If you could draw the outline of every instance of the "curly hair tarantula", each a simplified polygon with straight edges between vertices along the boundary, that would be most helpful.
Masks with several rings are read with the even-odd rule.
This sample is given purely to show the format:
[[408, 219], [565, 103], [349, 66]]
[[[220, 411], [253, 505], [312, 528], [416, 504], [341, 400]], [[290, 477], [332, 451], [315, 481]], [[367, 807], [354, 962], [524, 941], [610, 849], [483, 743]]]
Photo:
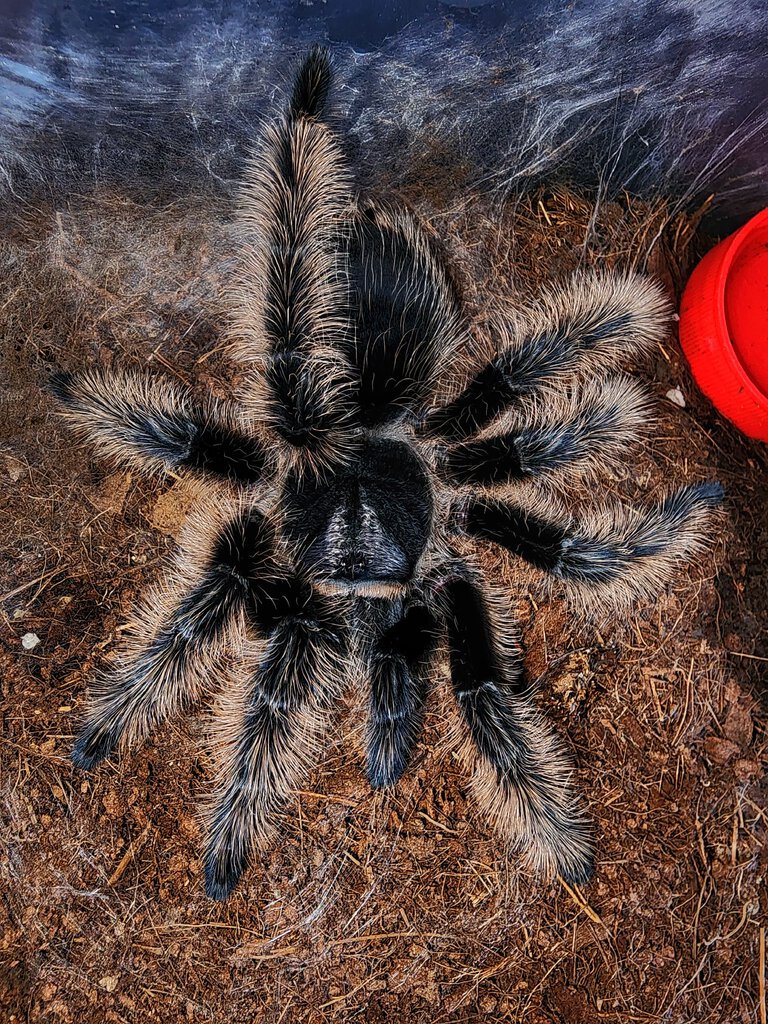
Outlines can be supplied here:
[[592, 829], [572, 786], [570, 760], [534, 707], [510, 603], [464, 555], [469, 539], [499, 545], [599, 603], [621, 604], [659, 591], [679, 561], [697, 551], [722, 491], [714, 484], [687, 486], [644, 508], [606, 505], [578, 519], [535, 482], [621, 459], [648, 413], [644, 390], [611, 368], [646, 351], [663, 335], [668, 307], [656, 285], [634, 274], [581, 275], [544, 295], [516, 334], [500, 320], [495, 356], [481, 369], [462, 368], [473, 337], [436, 248], [410, 212], [398, 205], [354, 197], [338, 142], [321, 118], [332, 80], [327, 51], [317, 47], [304, 59], [285, 113], [266, 126], [250, 158], [240, 198], [234, 352], [244, 364], [235, 402], [199, 402], [175, 382], [129, 370], [92, 369], [54, 376], [52, 387], [74, 428], [107, 455], [145, 470], [184, 469], [210, 482], [210, 498], [193, 521], [174, 570], [137, 611], [132, 632], [111, 670], [94, 683], [87, 720], [73, 750], [75, 765], [90, 769], [122, 744], [135, 743], [223, 679], [212, 724], [217, 777], [207, 818], [206, 889], [211, 898], [226, 899], [245, 869], [254, 842], [263, 842], [316, 756], [333, 705], [346, 681], [363, 678], [368, 688], [367, 775], [373, 787], [390, 786], [401, 777], [417, 740], [434, 667], [446, 655], [466, 756], [474, 763], [473, 792], [506, 837], [525, 850], [534, 867], [579, 883], [593, 873]]

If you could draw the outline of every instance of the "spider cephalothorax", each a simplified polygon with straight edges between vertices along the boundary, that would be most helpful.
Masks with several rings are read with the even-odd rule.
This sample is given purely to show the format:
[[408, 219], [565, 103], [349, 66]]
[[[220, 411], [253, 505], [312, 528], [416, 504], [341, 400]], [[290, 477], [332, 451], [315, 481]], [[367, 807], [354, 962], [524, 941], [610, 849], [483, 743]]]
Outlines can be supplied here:
[[419, 561], [430, 539], [433, 520], [433, 500], [427, 471], [414, 451], [402, 440], [363, 435], [348, 462], [319, 476], [302, 477], [295, 472], [289, 473], [282, 495], [281, 511], [285, 516], [282, 535], [296, 545], [297, 561], [320, 583], [359, 593], [383, 588], [398, 591], [414, 579]]
[[706, 520], [721, 498], [717, 485], [690, 485], [644, 508], [606, 505], [575, 519], [537, 481], [593, 468], [625, 454], [648, 412], [644, 389], [613, 368], [648, 349], [664, 331], [668, 307], [654, 283], [632, 274], [582, 275], [542, 296], [514, 334], [499, 320], [494, 358], [474, 371], [460, 364], [472, 347], [470, 328], [435, 247], [409, 211], [389, 203], [354, 198], [334, 136], [320, 118], [331, 82], [328, 56], [318, 48], [303, 62], [287, 111], [266, 127], [249, 163], [241, 198], [239, 223], [240, 267], [234, 296], [234, 351], [245, 366], [232, 402], [200, 404], [179, 384], [135, 371], [94, 369], [55, 377], [53, 388], [73, 425], [112, 457], [149, 470], [186, 469], [210, 484], [210, 498], [191, 524], [176, 567], [137, 612], [133, 632], [112, 669], [94, 684], [90, 710], [73, 755], [78, 766], [92, 767], [120, 745], [134, 742], [209, 689], [219, 690], [211, 740], [218, 776], [208, 816], [206, 886], [210, 896], [225, 898], [245, 868], [252, 845], [269, 837], [276, 817], [314, 760], [335, 700], [350, 680], [368, 687], [367, 772], [373, 786], [393, 785], [404, 771], [419, 731], [431, 679], [442, 652], [448, 667], [466, 753], [475, 763], [473, 791], [505, 836], [524, 848], [538, 868], [581, 882], [592, 872], [591, 828], [570, 782], [569, 759], [533, 704], [510, 602], [464, 554], [472, 540], [500, 545], [598, 602], [619, 604], [654, 593], [670, 579], [676, 563], [700, 548]]

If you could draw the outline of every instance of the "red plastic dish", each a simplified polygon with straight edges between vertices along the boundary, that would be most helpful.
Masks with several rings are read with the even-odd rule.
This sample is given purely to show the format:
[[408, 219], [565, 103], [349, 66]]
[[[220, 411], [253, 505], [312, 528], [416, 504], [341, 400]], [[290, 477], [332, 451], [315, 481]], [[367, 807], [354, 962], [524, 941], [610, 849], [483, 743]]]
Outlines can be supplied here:
[[768, 209], [758, 214], [710, 251], [693, 271], [683, 295], [680, 312], [680, 341], [698, 385], [720, 411], [747, 435], [768, 442]]

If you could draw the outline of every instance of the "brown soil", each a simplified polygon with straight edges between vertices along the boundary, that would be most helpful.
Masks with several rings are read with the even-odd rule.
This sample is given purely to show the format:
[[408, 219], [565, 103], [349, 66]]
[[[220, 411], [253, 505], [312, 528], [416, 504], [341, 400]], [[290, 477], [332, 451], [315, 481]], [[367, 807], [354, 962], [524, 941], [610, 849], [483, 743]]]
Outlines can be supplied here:
[[[466, 778], [448, 742], [443, 704], [432, 706], [416, 762], [392, 795], [373, 795], [363, 780], [359, 739], [348, 713], [270, 853], [256, 861], [234, 898], [222, 906], [203, 897], [196, 804], [205, 787], [205, 711], [158, 733], [146, 746], [85, 776], [67, 760], [91, 675], [115, 646], [130, 605], [160, 570], [192, 494], [183, 479], [152, 483], [96, 463], [62, 429], [42, 388], [48, 370], [116, 359], [144, 364], [225, 393], [219, 381], [231, 381], [223, 340], [229, 241], [224, 215], [216, 209], [138, 207], [118, 196], [95, 193], [55, 210], [17, 211], [2, 246], [2, 404], [0, 410], [2, 660], [0, 1022], [177, 1022], [498, 1021], [536, 1024], [765, 1023], [766, 715], [759, 684], [768, 660], [767, 451], [727, 426], [696, 391], [672, 338], [646, 373], [659, 400], [657, 429], [630, 465], [603, 486], [629, 496], [653, 495], [682, 481], [719, 478], [728, 492], [728, 517], [710, 552], [655, 603], [624, 618], [587, 621], [489, 549], [487, 563], [517, 588], [531, 676], [541, 680], [541, 705], [575, 750], [581, 784], [599, 826], [596, 880], [580, 891], [534, 879], [500, 845], [466, 799]], [[481, 321], [490, 293], [511, 298], [579, 265], [645, 262], [677, 293], [698, 251], [694, 219], [670, 216], [664, 204], [590, 204], [566, 193], [536, 196], [493, 215], [483, 201], [461, 202], [426, 165], [405, 184], [409, 197], [447, 242], [469, 304]], [[664, 397], [674, 387], [686, 396], [683, 410]], [[40, 644], [25, 652], [21, 637], [37, 633]]]

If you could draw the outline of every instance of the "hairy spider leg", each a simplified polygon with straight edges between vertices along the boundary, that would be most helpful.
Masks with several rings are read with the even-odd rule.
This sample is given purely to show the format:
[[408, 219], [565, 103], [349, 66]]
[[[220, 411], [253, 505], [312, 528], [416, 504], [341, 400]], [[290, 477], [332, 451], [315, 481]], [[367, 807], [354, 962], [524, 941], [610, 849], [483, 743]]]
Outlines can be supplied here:
[[437, 624], [433, 615], [425, 605], [397, 600], [370, 599], [361, 602], [364, 621], [368, 623], [372, 634], [365, 643], [363, 657], [369, 674], [370, 702], [366, 741], [367, 776], [372, 786], [382, 787], [394, 784], [402, 775], [407, 765], [421, 729], [428, 690], [428, 670], [436, 642]]
[[332, 70], [329, 51], [321, 45], [315, 45], [309, 51], [295, 77], [288, 113], [288, 117], [317, 117], [324, 112], [333, 82]]
[[266, 127], [248, 162], [240, 197], [238, 226], [241, 249], [235, 294], [235, 354], [255, 368], [243, 391], [244, 402], [284, 441], [298, 466], [316, 469], [345, 459], [353, 413], [350, 372], [340, 351], [341, 340], [348, 329], [346, 268], [340, 239], [351, 202], [350, 184], [339, 147], [328, 127], [319, 120], [333, 79], [328, 51], [315, 47], [300, 68], [288, 110]]
[[351, 331], [343, 349], [353, 368], [359, 416], [364, 426], [373, 427], [397, 419], [421, 407], [432, 392], [446, 361], [452, 360], [465, 335], [457, 297], [436, 252], [414, 217], [407, 210], [391, 208], [381, 203], [367, 203], [354, 218], [347, 239]]
[[94, 443], [99, 454], [142, 471], [161, 471], [187, 469], [249, 485], [261, 479], [267, 463], [264, 447], [248, 431], [228, 405], [210, 400], [204, 406], [194, 400], [189, 389], [167, 379], [133, 370], [92, 368], [75, 374], [59, 372], [52, 376], [48, 387], [63, 406], [66, 418], [79, 436]]
[[480, 760], [472, 782], [473, 795], [495, 822], [500, 832], [524, 851], [534, 867], [549, 874], [559, 873], [571, 882], [584, 883], [593, 873], [592, 827], [580, 805], [571, 781], [570, 761], [562, 745], [540, 716], [524, 684], [522, 653], [501, 600], [492, 624], [481, 588], [465, 576], [457, 576], [439, 585], [435, 595], [446, 625], [452, 689]]
[[626, 606], [636, 598], [655, 596], [670, 580], [680, 562], [704, 548], [712, 514], [722, 502], [723, 492], [718, 483], [703, 483], [684, 487], [653, 504], [645, 506], [608, 505], [586, 513], [578, 520], [544, 501], [537, 510], [483, 497], [472, 497], [455, 510], [462, 529], [471, 536], [499, 544], [539, 568], [566, 582], [580, 584], [585, 597], [591, 590], [595, 598]]
[[346, 632], [337, 602], [314, 591], [306, 581], [286, 574], [266, 601], [257, 597], [250, 607], [250, 619], [260, 634], [266, 634], [266, 642], [255, 669], [242, 664], [234, 677], [234, 686], [222, 694], [222, 706], [215, 720], [218, 730], [213, 737], [218, 770], [214, 797], [209, 811], [205, 860], [206, 891], [213, 899], [226, 900], [246, 867], [254, 844], [271, 836], [280, 812], [317, 758], [331, 704], [343, 681], [342, 665], [347, 644]]
[[520, 340], [512, 342], [500, 324], [500, 353], [474, 376], [459, 395], [446, 405], [432, 409], [421, 427], [428, 436], [455, 441], [467, 439], [479, 431], [500, 414], [526, 397], [560, 384], [577, 370], [592, 374], [612, 367], [630, 357], [643, 354], [664, 335], [668, 314], [668, 304], [657, 284], [633, 273], [604, 275], [583, 273], [575, 276], [566, 284], [543, 294], [538, 308], [530, 315], [526, 330]]
[[133, 634], [111, 671], [97, 678], [92, 689], [88, 716], [71, 756], [78, 767], [91, 768], [108, 756], [120, 742], [134, 743], [145, 739], [149, 732], [193, 701], [209, 686], [228, 626], [237, 612], [245, 608], [253, 596], [274, 571], [272, 529], [260, 513], [251, 509], [230, 520], [217, 534], [203, 569], [195, 575], [189, 571], [186, 554], [182, 554], [176, 577], [163, 589], [151, 594], [138, 612]]
[[489, 488], [557, 472], [573, 475], [588, 470], [603, 468], [626, 458], [627, 452], [647, 422], [649, 398], [644, 386], [624, 375], [594, 380], [564, 396], [525, 410], [525, 414], [517, 417], [521, 424], [514, 429], [495, 432], [478, 440], [455, 445], [442, 452], [438, 460], [438, 468], [442, 476], [454, 486], [472, 485]]

